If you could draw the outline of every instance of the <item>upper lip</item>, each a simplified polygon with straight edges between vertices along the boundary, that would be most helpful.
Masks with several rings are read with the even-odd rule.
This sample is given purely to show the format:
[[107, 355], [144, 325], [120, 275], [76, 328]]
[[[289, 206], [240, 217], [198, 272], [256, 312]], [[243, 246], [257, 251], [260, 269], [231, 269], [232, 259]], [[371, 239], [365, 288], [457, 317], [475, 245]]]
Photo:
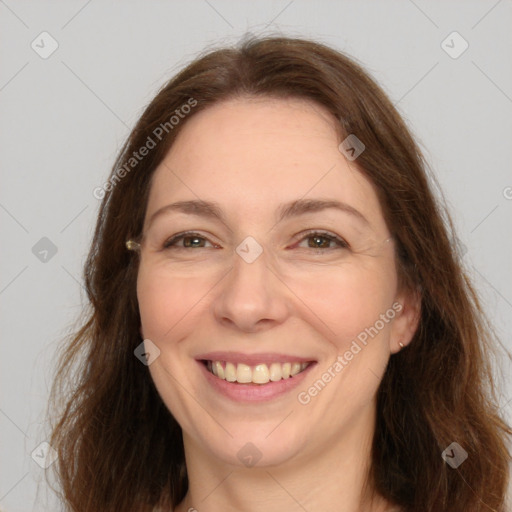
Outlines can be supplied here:
[[317, 361], [312, 358], [302, 357], [294, 355], [278, 353], [261, 353], [249, 354], [238, 352], [217, 351], [201, 354], [196, 356], [195, 359], [205, 361], [225, 361], [235, 363], [240, 363], [248, 365], [279, 363], [294, 362], [312, 362]]

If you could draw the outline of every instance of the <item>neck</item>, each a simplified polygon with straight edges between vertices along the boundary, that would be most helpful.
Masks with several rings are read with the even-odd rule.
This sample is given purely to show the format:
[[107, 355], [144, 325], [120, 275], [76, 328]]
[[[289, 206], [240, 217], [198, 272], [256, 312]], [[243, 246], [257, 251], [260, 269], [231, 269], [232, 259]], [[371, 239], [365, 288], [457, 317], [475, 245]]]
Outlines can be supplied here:
[[248, 468], [227, 464], [217, 458], [207, 455], [203, 449], [184, 433], [184, 443], [189, 481], [188, 493], [175, 512], [186, 512], [192, 509], [201, 512], [259, 511], [263, 508], [268, 512], [280, 512], [284, 510], [317, 510], [343, 512], [385, 512], [389, 504], [381, 496], [370, 497], [371, 484], [366, 485], [370, 465], [371, 447], [374, 432], [375, 404], [364, 408], [358, 417], [333, 439], [314, 439], [311, 444], [316, 447], [307, 453], [300, 454], [277, 466], [257, 467]]

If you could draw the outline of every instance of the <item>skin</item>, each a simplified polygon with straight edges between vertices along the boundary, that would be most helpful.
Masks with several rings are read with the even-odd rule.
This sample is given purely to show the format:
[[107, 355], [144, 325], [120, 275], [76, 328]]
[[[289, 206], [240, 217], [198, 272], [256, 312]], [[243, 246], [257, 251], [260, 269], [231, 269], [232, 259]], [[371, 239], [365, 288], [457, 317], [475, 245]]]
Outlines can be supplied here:
[[[148, 368], [162, 399], [182, 427], [189, 479], [189, 493], [176, 509], [205, 511], [308, 510], [355, 512], [392, 510], [380, 496], [370, 504], [363, 486], [370, 459], [376, 408], [375, 396], [389, 357], [410, 341], [418, 323], [418, 299], [398, 288], [394, 245], [390, 237], [373, 184], [338, 149], [340, 141], [333, 119], [322, 107], [300, 99], [239, 98], [214, 105], [188, 119], [166, 158], [155, 172], [147, 207], [137, 287], [143, 339], [150, 339], [162, 352]], [[213, 350], [286, 353], [318, 360], [300, 388], [270, 402], [241, 404], [219, 395], [206, 380], [193, 356]], [[397, 302], [403, 307], [306, 406], [298, 402], [297, 394], [308, 389], [348, 349], [355, 338]], [[367, 218], [367, 224], [344, 212], [328, 209], [277, 222], [278, 205], [301, 198], [335, 199], [349, 204]], [[199, 199], [219, 203], [227, 222], [177, 212], [162, 214], [149, 223], [154, 213], [170, 202]], [[164, 242], [176, 233], [193, 229], [206, 239], [192, 248], [162, 249]], [[263, 253], [249, 265], [234, 250], [249, 235], [263, 247]], [[303, 232], [311, 229], [327, 231], [345, 239], [351, 246], [348, 250], [321, 238], [321, 250]], [[236, 455], [250, 441], [263, 454], [255, 467], [246, 468]]]

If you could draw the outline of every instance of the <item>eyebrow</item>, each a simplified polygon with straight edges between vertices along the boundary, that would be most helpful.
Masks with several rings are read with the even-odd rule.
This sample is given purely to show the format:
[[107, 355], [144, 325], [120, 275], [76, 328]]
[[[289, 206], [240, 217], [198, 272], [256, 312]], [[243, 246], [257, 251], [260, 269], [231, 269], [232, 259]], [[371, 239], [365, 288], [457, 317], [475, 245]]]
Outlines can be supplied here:
[[[290, 218], [310, 213], [314, 213], [322, 211], [326, 209], [335, 209], [350, 215], [359, 221], [367, 225], [371, 225], [363, 214], [349, 204], [335, 200], [327, 199], [299, 199], [291, 202], [280, 205], [278, 209], [278, 218], [277, 222]], [[153, 214], [148, 222], [148, 226], [152, 224], [154, 220], [164, 214], [172, 212], [177, 212], [209, 218], [218, 220], [227, 226], [228, 224], [220, 206], [215, 202], [199, 200], [188, 200], [172, 203], [162, 207]]]

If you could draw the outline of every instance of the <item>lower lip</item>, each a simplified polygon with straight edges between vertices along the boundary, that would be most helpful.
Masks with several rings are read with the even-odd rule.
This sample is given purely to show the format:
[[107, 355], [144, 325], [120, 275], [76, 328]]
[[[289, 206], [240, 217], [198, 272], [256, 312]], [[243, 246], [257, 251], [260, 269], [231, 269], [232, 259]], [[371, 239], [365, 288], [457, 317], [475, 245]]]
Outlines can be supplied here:
[[229, 382], [216, 376], [210, 372], [202, 362], [198, 361], [207, 380], [216, 391], [232, 400], [239, 402], [263, 402], [272, 400], [282, 396], [294, 389], [304, 380], [306, 376], [317, 362], [310, 363], [306, 369], [300, 373], [287, 379], [283, 379], [274, 382], [270, 381], [265, 384], [244, 384]]

